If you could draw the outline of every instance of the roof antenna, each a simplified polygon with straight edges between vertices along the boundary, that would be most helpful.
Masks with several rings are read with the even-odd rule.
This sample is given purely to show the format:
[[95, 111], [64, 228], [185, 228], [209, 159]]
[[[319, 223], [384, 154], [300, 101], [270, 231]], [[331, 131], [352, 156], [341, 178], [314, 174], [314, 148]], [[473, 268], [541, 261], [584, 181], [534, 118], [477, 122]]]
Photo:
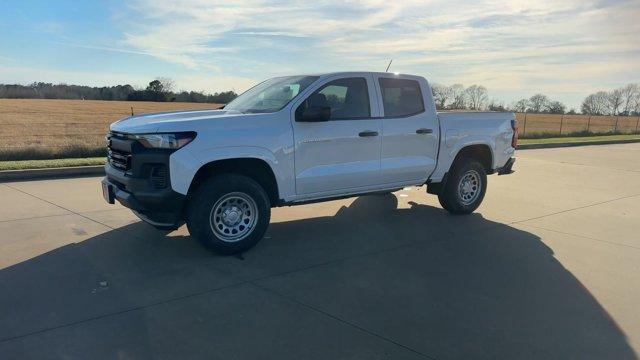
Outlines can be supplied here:
[[134, 116], [134, 113], [132, 105], [131, 108], [131, 116]]
[[386, 72], [388, 72], [389, 69], [393, 60], [394, 59], [391, 59], [385, 71]]

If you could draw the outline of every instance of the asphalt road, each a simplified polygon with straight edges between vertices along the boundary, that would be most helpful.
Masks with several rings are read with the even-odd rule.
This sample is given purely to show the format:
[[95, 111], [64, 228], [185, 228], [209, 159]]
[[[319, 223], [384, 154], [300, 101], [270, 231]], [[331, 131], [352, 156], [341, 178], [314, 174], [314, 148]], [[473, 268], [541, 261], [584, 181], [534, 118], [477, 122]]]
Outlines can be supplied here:
[[0, 183], [0, 359], [52, 358], [91, 359], [199, 358], [218, 359], [412, 359], [527, 358], [636, 359], [640, 345], [640, 144], [519, 151], [515, 175], [489, 177], [489, 189], [482, 207], [472, 216], [450, 216], [437, 205], [437, 199], [418, 187], [387, 194], [275, 210], [265, 239], [241, 258], [214, 256], [190, 238], [184, 228], [166, 235], [138, 221], [127, 209], [103, 203], [98, 178]]

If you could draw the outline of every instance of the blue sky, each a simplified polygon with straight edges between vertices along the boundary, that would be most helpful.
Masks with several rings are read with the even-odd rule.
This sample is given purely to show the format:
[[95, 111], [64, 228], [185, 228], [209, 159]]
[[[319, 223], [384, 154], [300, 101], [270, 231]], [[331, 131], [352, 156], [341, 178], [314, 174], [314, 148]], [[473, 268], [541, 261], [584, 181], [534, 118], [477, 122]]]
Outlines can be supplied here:
[[488, 88], [491, 97], [508, 103], [540, 91], [577, 109], [584, 96], [601, 89], [606, 90], [640, 80], [640, 1], [514, 1], [510, 0], [446, 1], [333, 0], [301, 2], [280, 1], [144, 0], [120, 1], [71, 1], [5, 0], [0, 3], [0, 83], [27, 83], [39, 81], [94, 85], [130, 84], [141, 87], [156, 77], [174, 78], [177, 89], [216, 91], [231, 89], [242, 91], [264, 78], [285, 74], [351, 70], [383, 71], [389, 59], [393, 58], [392, 71], [423, 75], [433, 82], [445, 84], [482, 84]]

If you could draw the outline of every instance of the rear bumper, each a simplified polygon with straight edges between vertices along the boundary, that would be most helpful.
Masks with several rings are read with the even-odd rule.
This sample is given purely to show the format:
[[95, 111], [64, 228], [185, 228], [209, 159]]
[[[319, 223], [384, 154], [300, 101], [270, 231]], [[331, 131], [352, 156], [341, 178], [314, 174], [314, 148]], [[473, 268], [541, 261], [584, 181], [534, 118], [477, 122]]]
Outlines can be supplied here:
[[514, 164], [516, 159], [513, 157], [512, 157], [508, 159], [508, 160], [505, 164], [505, 165], [497, 169], [498, 176], [499, 175], [505, 175], [513, 173], [514, 171], [512, 168]]

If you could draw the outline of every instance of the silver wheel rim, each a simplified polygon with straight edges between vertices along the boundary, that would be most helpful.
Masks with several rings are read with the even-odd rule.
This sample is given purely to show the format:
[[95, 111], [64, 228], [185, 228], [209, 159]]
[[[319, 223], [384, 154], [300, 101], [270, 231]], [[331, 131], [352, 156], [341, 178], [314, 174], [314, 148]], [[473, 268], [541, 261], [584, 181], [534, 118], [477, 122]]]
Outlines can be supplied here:
[[480, 176], [478, 172], [474, 170], [468, 170], [462, 177], [458, 185], [458, 196], [460, 200], [463, 205], [469, 205], [476, 201], [480, 195], [481, 189], [481, 180]]
[[224, 195], [214, 205], [210, 213], [210, 226], [215, 235], [221, 240], [227, 242], [237, 242], [242, 240], [248, 236], [253, 230], [258, 220], [257, 203], [248, 195], [241, 192], [235, 192]]

